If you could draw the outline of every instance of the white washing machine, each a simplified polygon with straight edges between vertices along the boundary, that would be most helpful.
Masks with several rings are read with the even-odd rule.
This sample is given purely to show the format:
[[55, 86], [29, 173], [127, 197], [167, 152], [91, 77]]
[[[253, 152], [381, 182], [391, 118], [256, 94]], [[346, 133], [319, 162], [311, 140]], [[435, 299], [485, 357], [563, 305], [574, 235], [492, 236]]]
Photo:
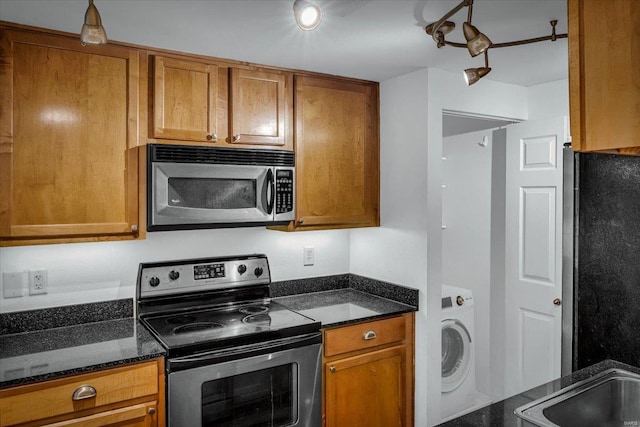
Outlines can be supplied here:
[[443, 285], [442, 290], [442, 355], [441, 359], [442, 365], [441, 376], [442, 380], [441, 399], [441, 415], [442, 421], [446, 421], [484, 406], [490, 402], [489, 398], [476, 390], [475, 361], [474, 314], [474, 304], [472, 290]]

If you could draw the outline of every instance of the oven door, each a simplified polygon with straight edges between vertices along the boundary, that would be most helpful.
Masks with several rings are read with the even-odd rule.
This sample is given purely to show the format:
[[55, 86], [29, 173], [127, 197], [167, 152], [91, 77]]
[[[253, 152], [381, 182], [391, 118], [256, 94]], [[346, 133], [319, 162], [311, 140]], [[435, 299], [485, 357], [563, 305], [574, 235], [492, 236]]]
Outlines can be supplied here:
[[152, 162], [150, 167], [149, 198], [148, 208], [149, 212], [149, 231], [175, 229], [182, 225], [188, 226], [182, 228], [199, 228], [192, 226], [200, 224], [204, 227], [219, 225], [250, 223], [263, 223], [273, 221], [274, 190], [274, 176], [272, 167], [259, 166]]
[[[320, 427], [322, 423], [321, 408], [321, 343], [277, 351], [271, 350], [263, 354], [206, 365], [207, 355], [186, 357], [170, 361], [169, 366], [176, 366], [181, 363], [203, 365], [168, 373], [168, 427], [228, 426], [239, 427], [259, 426], [280, 427], [291, 426]], [[245, 348], [241, 351], [231, 352], [238, 354], [252, 354], [252, 349]], [[293, 339], [286, 340], [289, 344], [283, 347], [290, 347]]]

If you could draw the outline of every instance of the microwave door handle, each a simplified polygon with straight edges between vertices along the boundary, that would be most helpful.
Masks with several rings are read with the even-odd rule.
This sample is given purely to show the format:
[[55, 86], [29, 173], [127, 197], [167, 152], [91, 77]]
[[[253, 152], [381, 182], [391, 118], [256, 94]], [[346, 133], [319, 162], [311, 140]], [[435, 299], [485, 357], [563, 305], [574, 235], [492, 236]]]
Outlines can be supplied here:
[[274, 179], [272, 170], [268, 168], [267, 172], [266, 181], [264, 189], [264, 196], [266, 208], [266, 213], [270, 215], [272, 214], [275, 195], [274, 183]]

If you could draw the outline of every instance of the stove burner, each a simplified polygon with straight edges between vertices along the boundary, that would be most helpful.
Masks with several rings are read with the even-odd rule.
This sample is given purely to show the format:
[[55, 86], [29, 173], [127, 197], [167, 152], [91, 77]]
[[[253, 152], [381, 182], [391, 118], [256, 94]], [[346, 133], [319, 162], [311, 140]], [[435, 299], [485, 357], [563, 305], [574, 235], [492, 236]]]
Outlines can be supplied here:
[[255, 305], [253, 306], [246, 306], [239, 309], [239, 312], [245, 314], [251, 315], [263, 313], [267, 312], [270, 309], [266, 306], [259, 305]]
[[272, 320], [270, 315], [265, 313], [259, 313], [246, 316], [242, 319], [242, 322], [248, 325], [256, 327], [260, 327], [269, 328], [271, 325], [271, 320]]
[[176, 316], [168, 318], [166, 322], [170, 324], [181, 325], [192, 323], [196, 320], [196, 316], [186, 315], [179, 315], [181, 316]]
[[222, 324], [213, 322], [197, 322], [193, 323], [187, 324], [179, 326], [173, 329], [173, 333], [176, 334], [195, 332], [211, 329], [216, 329], [225, 327]]

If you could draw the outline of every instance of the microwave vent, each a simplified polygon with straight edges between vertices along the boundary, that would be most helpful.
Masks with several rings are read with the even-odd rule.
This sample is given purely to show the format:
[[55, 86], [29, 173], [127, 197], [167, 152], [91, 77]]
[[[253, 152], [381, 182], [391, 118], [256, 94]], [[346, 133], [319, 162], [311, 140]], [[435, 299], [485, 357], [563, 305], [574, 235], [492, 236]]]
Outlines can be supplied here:
[[148, 144], [149, 155], [152, 162], [190, 163], [246, 165], [286, 166], [293, 167], [295, 159], [294, 153], [290, 151], [231, 148], [207, 147], [175, 145], [159, 144]]

